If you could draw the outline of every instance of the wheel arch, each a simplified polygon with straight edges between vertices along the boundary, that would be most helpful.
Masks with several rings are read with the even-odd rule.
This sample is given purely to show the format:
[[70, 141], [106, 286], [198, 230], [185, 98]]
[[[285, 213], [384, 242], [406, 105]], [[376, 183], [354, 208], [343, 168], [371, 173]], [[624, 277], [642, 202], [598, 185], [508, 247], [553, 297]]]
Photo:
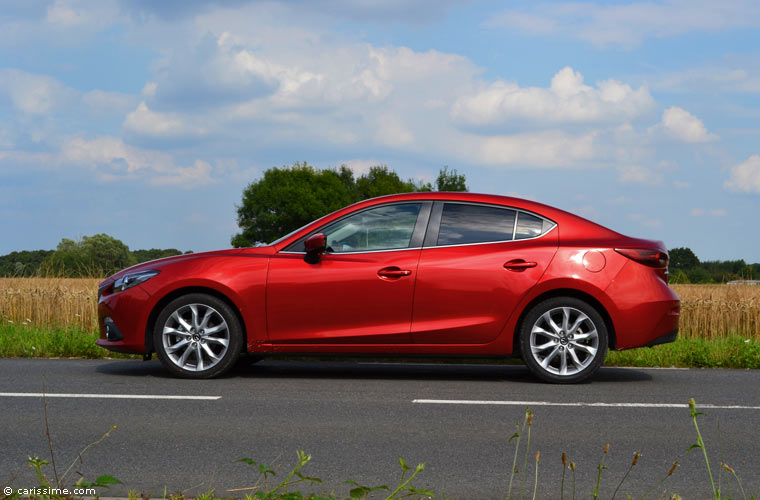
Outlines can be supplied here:
[[201, 286], [190, 286], [176, 289], [168, 293], [157, 302], [151, 311], [146, 324], [145, 333], [145, 337], [146, 353], [156, 352], [153, 343], [153, 330], [158, 316], [167, 304], [173, 300], [184, 295], [195, 293], [200, 293], [213, 296], [227, 303], [235, 314], [241, 326], [244, 337], [243, 344], [243, 352], [247, 352], [248, 338], [248, 333], [244, 319], [237, 305], [229, 297], [215, 289]]
[[614, 324], [609, 313], [602, 303], [592, 295], [583, 291], [571, 288], [557, 288], [545, 292], [533, 298], [523, 309], [515, 325], [512, 348], [514, 353], [520, 353], [520, 334], [525, 317], [536, 304], [548, 299], [558, 297], [572, 297], [584, 301], [594, 308], [602, 317], [608, 332], [608, 347], [611, 351], [616, 349], [616, 334]]

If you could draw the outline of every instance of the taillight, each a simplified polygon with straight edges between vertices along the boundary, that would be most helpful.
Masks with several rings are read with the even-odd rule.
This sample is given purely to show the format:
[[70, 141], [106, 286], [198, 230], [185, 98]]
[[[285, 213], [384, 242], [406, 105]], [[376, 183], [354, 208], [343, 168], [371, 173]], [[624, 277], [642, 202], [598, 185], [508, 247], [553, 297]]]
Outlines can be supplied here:
[[668, 254], [658, 249], [644, 248], [616, 248], [615, 251], [641, 264], [655, 268], [667, 268], [669, 259]]

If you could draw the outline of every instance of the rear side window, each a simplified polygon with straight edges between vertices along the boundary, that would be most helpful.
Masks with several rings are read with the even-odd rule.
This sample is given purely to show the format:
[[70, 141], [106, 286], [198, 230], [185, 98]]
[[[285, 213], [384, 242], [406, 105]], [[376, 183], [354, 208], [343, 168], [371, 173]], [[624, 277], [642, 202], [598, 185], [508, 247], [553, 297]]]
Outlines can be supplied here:
[[543, 219], [527, 213], [521, 212], [519, 215], [515, 233], [515, 239], [525, 239], [537, 237], [542, 234]]
[[534, 238], [539, 236], [545, 233], [555, 226], [554, 222], [523, 212], [519, 212], [515, 233], [515, 240]]
[[445, 203], [443, 207], [437, 245], [448, 245], [478, 243], [512, 240], [516, 211], [483, 205], [474, 205], [451, 203]]

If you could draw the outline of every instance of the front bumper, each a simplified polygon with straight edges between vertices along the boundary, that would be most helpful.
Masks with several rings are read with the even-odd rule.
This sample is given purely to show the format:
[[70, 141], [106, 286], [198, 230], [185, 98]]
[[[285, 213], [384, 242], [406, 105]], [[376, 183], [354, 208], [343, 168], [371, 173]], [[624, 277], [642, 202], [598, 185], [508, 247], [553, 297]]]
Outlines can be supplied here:
[[145, 354], [149, 351], [146, 346], [146, 327], [151, 307], [151, 297], [142, 287], [138, 286], [119, 293], [102, 295], [99, 300], [98, 307], [98, 320], [100, 332], [100, 338], [96, 341], [96, 345], [115, 352], [139, 354]]

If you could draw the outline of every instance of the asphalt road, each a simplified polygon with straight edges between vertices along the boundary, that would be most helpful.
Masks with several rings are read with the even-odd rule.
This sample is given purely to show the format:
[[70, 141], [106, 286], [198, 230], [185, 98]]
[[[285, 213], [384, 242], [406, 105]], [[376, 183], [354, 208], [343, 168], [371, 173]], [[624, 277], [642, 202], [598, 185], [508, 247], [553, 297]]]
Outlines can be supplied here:
[[[540, 451], [538, 498], [559, 498], [562, 451], [577, 465], [577, 498], [589, 498], [596, 482], [597, 468], [605, 443], [610, 444], [599, 498], [610, 498], [637, 450], [643, 454], [616, 497], [628, 492], [638, 498], [665, 477], [674, 459], [682, 465], [651, 494], [655, 498], [667, 488], [689, 499], [709, 499], [712, 493], [700, 450], [684, 453], [697, 440], [686, 403], [693, 396], [706, 415], [699, 419], [717, 483], [720, 457], [737, 471], [748, 494], [760, 492], [760, 371], [636, 369], [603, 368], [590, 383], [565, 387], [538, 383], [523, 366], [350, 363], [267, 361], [238, 367], [229, 377], [204, 382], [169, 378], [157, 361], [111, 360], [48, 360], [0, 359], [0, 486], [12, 479], [15, 488], [37, 485], [26, 461], [30, 454], [50, 459], [40, 395], [45, 385], [48, 420], [59, 474], [69, 466], [82, 448], [116, 425], [111, 437], [88, 451], [69, 473], [66, 483], [74, 483], [81, 473], [90, 480], [105, 473], [115, 476], [124, 483], [100, 492], [107, 496], [126, 496], [129, 489], [159, 497], [167, 490], [198, 494], [214, 488], [217, 495], [244, 495], [228, 489], [249, 487], [257, 481], [253, 467], [234, 461], [246, 457], [277, 467], [279, 478], [296, 462], [296, 450], [303, 449], [314, 457], [303, 473], [324, 479], [315, 491], [348, 496], [347, 478], [371, 486], [394, 483], [399, 476], [398, 455], [411, 464], [428, 462], [415, 484], [457, 499], [505, 499], [515, 444], [507, 441], [529, 405], [534, 411], [529, 462], [534, 462], [536, 449]], [[154, 395], [210, 399], [133, 399], [80, 397], [84, 395]], [[566, 494], [570, 495], [571, 476], [567, 473]], [[731, 483], [733, 498], [742, 498]], [[518, 496], [522, 476], [516, 476]], [[532, 465], [528, 482], [532, 491]]]

